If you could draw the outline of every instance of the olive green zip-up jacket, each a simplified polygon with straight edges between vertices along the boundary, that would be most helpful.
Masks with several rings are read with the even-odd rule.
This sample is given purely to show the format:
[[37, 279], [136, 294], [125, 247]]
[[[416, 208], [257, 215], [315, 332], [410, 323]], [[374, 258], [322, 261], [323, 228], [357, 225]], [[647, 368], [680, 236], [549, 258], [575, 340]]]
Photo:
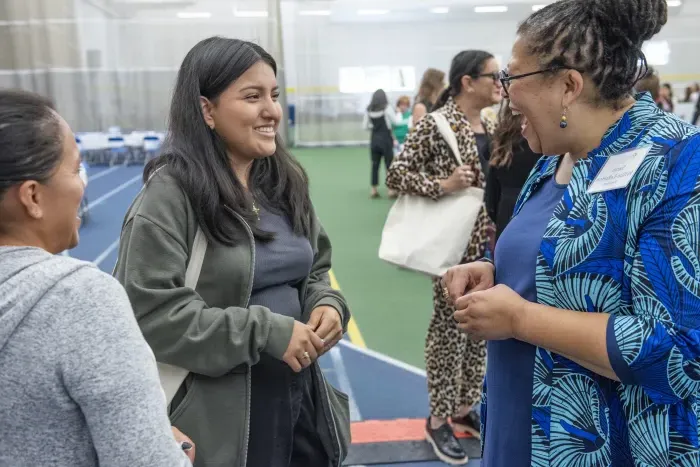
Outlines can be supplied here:
[[[158, 361], [187, 369], [191, 372], [170, 406], [170, 422], [192, 438], [197, 446], [195, 467], [246, 467], [250, 419], [250, 366], [256, 363], [263, 352], [281, 360], [291, 338], [294, 320], [263, 307], [248, 305], [254, 279], [255, 245], [250, 226], [237, 215], [246, 240], [233, 248], [209, 241], [196, 290], [184, 287], [187, 264], [198, 225], [187, 196], [165, 167], [152, 176], [132, 204], [124, 221], [115, 276], [126, 289], [141, 329]], [[317, 431], [331, 461], [330, 466], [339, 466], [345, 458], [350, 441], [348, 397], [327, 383], [318, 364], [314, 364], [308, 371], [312, 371], [316, 395]], [[328, 275], [331, 265], [331, 244], [315, 215], [311, 212], [312, 226], [310, 241], [315, 255], [310, 275], [299, 288], [304, 323], [308, 320], [313, 309], [322, 305], [332, 306], [341, 313], [344, 331], [351, 315], [342, 294], [330, 287]]]

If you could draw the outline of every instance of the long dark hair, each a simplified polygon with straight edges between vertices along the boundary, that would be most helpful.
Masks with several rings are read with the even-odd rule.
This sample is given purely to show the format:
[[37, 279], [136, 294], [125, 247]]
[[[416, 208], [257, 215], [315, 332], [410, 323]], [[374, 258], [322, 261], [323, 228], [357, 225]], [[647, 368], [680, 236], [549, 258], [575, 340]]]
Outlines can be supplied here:
[[0, 199], [2, 199], [9, 188], [19, 183], [31, 180], [45, 182], [51, 177], [61, 162], [63, 151], [63, 141], [61, 136], [60, 119], [51, 101], [39, 95], [21, 90], [0, 90]]
[[521, 130], [521, 118], [513, 114], [509, 106], [508, 100], [504, 99], [501, 103], [501, 107], [499, 111], [499, 121], [492, 138], [492, 154], [490, 160], [489, 165], [495, 167], [509, 167], [511, 164], [515, 147], [522, 141]]
[[370, 112], [375, 112], [385, 110], [388, 105], [388, 99], [386, 94], [383, 89], [379, 89], [374, 92], [369, 105], [368, 104], [367, 110]]
[[480, 50], [467, 50], [459, 53], [453, 58], [449, 73], [449, 85], [442, 93], [438, 99], [433, 109], [436, 110], [444, 106], [450, 97], [456, 97], [462, 90], [462, 77], [467, 76], [475, 78], [483, 72], [486, 62], [494, 57], [491, 53]]
[[[197, 43], [185, 57], [178, 74], [169, 115], [168, 130], [162, 155], [145, 166], [144, 181], [159, 167], [165, 165], [187, 195], [199, 224], [210, 239], [229, 246], [237, 244], [243, 237], [234, 217], [227, 208], [244, 218], [251, 227], [256, 238], [266, 242], [274, 237], [256, 226], [257, 219], [245, 189], [232, 170], [224, 141], [206, 125], [200, 105], [200, 95], [213, 102], [237, 79], [251, 67], [262, 60], [277, 72], [276, 62], [264, 49], [253, 43], [235, 39], [212, 37]], [[272, 156], [254, 160], [250, 174], [251, 188], [265, 206], [280, 212], [288, 218], [296, 234], [309, 236], [310, 230], [310, 201], [307, 175], [300, 165], [285, 149], [281, 138], [276, 135], [276, 152]]]

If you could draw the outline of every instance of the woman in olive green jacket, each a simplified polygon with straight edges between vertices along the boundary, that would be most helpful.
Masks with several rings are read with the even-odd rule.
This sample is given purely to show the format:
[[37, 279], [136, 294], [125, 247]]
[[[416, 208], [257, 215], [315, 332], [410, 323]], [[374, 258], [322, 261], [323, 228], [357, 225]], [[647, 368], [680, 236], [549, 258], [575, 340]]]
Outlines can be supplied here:
[[[173, 365], [190, 372], [170, 402], [170, 421], [197, 442], [196, 466], [257, 467], [340, 466], [347, 453], [349, 437], [348, 398], [327, 384], [315, 360], [342, 339], [350, 314], [343, 296], [330, 287], [331, 245], [312, 210], [305, 172], [284, 149], [276, 133], [281, 117], [274, 59], [259, 46], [243, 41], [214, 37], [200, 42], [187, 55], [179, 72], [170, 112], [169, 129], [162, 156], [148, 164], [145, 171], [146, 184], [126, 215], [115, 274], [127, 291], [143, 333], [160, 363]], [[185, 287], [186, 274], [199, 228], [206, 239], [206, 249], [196, 287]]]

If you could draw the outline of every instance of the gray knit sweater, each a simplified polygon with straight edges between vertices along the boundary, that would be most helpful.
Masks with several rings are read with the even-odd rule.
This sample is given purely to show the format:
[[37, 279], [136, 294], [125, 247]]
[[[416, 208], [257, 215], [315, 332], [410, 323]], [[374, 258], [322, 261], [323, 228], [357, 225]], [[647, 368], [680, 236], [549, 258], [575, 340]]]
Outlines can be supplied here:
[[182, 467], [191, 465], [172, 436], [153, 355], [140, 333], [127, 297], [119, 283], [90, 264], [65, 257], [52, 255], [40, 249], [0, 247], [0, 466], [25, 467], [51, 466], [82, 467], [105, 466], [136, 467]]

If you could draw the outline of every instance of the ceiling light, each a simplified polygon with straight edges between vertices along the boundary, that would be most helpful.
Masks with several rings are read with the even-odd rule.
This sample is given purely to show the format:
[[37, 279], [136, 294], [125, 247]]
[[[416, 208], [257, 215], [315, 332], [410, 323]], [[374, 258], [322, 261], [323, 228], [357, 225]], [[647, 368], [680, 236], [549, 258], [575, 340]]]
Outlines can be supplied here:
[[539, 4], [537, 5], [533, 5], [532, 8], [533, 11], [538, 11], [546, 7], [548, 5], [543, 4]]
[[246, 17], [251, 18], [258, 17], [256, 18], [267, 17], [269, 13], [265, 10], [234, 10], [234, 15], [237, 17]]
[[473, 9], [477, 13], [501, 13], [509, 11], [507, 6], [478, 6]]
[[670, 7], [678, 7], [682, 5], [682, 4], [681, 0], [667, 0], [667, 6]]
[[299, 15], [304, 16], [330, 16], [332, 11], [328, 10], [303, 10], [299, 12]]
[[436, 7], [430, 9], [430, 12], [436, 14], [445, 14], [449, 13], [449, 8], [447, 7]]
[[210, 18], [212, 13], [208, 12], [178, 12], [176, 17], [183, 19], [199, 19]]
[[363, 10], [365, 9], [361, 10], [358, 10], [357, 13], [359, 15], [384, 15], [389, 13], [390, 11], [389, 10], [369, 9]]

